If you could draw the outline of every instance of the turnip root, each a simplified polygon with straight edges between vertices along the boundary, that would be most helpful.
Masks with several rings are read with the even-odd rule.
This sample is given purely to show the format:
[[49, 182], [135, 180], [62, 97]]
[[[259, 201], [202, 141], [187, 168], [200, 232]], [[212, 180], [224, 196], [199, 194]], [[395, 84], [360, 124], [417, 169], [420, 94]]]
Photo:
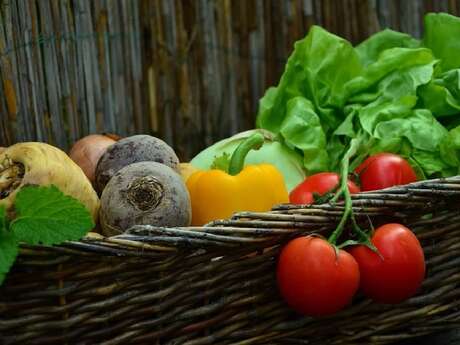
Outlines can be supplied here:
[[97, 221], [99, 205], [99, 199], [91, 184], [79, 166], [71, 160], [69, 156], [61, 150], [45, 143], [35, 142], [26, 142], [13, 145], [0, 153], [0, 206], [4, 206], [8, 212], [12, 212], [15, 196], [22, 186], [29, 185], [54, 185], [59, 188], [62, 192], [77, 199], [84, 204], [91, 213], [95, 222]]
[[96, 179], [95, 184], [97, 192], [101, 194], [103, 190], [113, 175], [122, 168], [136, 162], [151, 161], [161, 163], [171, 168], [180, 175], [179, 160], [173, 149], [162, 140], [152, 136], [146, 135], [135, 135], [120, 140], [109, 147], [99, 160], [96, 169]]
[[109, 236], [120, 234], [135, 225], [152, 225], [165, 227], [186, 226], [190, 225], [191, 219], [191, 207], [189, 193], [180, 175], [167, 166], [156, 162], [139, 162], [127, 166], [118, 171], [110, 180], [103, 191], [101, 198], [100, 220], [103, 234]]

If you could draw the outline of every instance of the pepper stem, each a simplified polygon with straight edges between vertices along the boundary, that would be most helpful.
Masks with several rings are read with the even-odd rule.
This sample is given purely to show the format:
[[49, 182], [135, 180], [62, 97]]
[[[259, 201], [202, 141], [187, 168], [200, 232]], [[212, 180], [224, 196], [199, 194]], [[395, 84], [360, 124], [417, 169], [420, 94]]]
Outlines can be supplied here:
[[231, 157], [228, 172], [231, 175], [236, 175], [240, 173], [244, 166], [244, 164], [247, 154], [252, 150], [258, 150], [263, 145], [264, 141], [264, 136], [259, 133], [255, 133], [240, 143], [233, 153]]

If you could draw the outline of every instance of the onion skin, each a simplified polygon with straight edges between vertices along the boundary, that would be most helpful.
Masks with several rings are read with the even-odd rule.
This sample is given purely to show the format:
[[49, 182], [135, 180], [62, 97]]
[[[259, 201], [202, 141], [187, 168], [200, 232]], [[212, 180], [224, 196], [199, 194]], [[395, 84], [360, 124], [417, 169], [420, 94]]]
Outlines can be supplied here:
[[95, 172], [97, 164], [100, 158], [105, 152], [109, 146], [115, 143], [120, 137], [113, 134], [92, 134], [82, 138], [75, 143], [71, 149], [69, 155], [72, 160], [78, 164], [92, 184], [95, 180]]

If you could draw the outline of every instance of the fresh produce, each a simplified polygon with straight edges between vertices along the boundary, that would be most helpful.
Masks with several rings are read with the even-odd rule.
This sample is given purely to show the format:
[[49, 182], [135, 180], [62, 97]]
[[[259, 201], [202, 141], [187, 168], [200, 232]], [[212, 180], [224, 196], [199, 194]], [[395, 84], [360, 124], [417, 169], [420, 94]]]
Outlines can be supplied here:
[[259, 150], [249, 152], [245, 160], [245, 165], [270, 164], [275, 166], [279, 172], [283, 175], [288, 191], [292, 190], [296, 186], [303, 181], [306, 175], [303, 166], [303, 160], [301, 155], [287, 146], [272, 133], [266, 130], [257, 129], [243, 132], [218, 142], [204, 150], [191, 160], [191, 165], [202, 170], [208, 170], [212, 168], [216, 157], [221, 156], [223, 154], [232, 155], [236, 148], [245, 140], [256, 133], [262, 134], [264, 138], [264, 143]]
[[189, 177], [195, 172], [200, 171], [189, 163], [180, 163], [180, 172], [182, 179], [183, 179], [185, 183]]
[[284, 142], [304, 153], [304, 165], [308, 175], [325, 171], [342, 173], [340, 169], [341, 158], [349, 148], [353, 139], [360, 142], [350, 164], [352, 171], [369, 155], [382, 152], [393, 153], [405, 157], [421, 178], [430, 178], [456, 175], [460, 168], [460, 129], [457, 116], [460, 112], [460, 47], [457, 36], [452, 32], [460, 32], [460, 18], [444, 14], [428, 14], [425, 18], [424, 38], [420, 41], [405, 34], [389, 30], [381, 31], [355, 47], [345, 40], [336, 36], [317, 26], [313, 26], [306, 38], [297, 42], [277, 86], [269, 88], [260, 102], [256, 126], [270, 131], [283, 138]]
[[[424, 38], [420, 41], [408, 35], [390, 30], [381, 31], [355, 47], [345, 40], [315, 25], [305, 38], [297, 42], [278, 84], [268, 89], [260, 102], [256, 123], [257, 127], [271, 131], [286, 145], [302, 153], [304, 167], [308, 176], [323, 172], [336, 173], [340, 176], [340, 182], [328, 201], [332, 204], [343, 198], [343, 211], [340, 221], [328, 240], [334, 249], [354, 246], [350, 251], [355, 257], [361, 273], [361, 286], [366, 296], [383, 303], [398, 303], [416, 293], [424, 278], [425, 270], [423, 251], [415, 235], [400, 225], [387, 224], [373, 234], [367, 229], [361, 229], [353, 212], [348, 177], [352, 171], [359, 175], [361, 190], [374, 190], [424, 179], [460, 175], [460, 59], [460, 45], [456, 33], [460, 33], [460, 19], [446, 14], [428, 14], [425, 18]], [[298, 255], [289, 268], [297, 273], [312, 258]], [[310, 203], [313, 198], [308, 189], [305, 198], [299, 201], [296, 191], [291, 194], [291, 202]], [[346, 225], [350, 226], [350, 236], [342, 236]], [[300, 283], [299, 291], [309, 287]], [[290, 295], [284, 292], [283, 297], [289, 301]], [[318, 270], [329, 267], [322, 263]], [[295, 308], [297, 301], [289, 303]], [[321, 284], [314, 281], [308, 284]]]
[[186, 180], [192, 203], [192, 225], [203, 225], [211, 221], [230, 217], [234, 213], [240, 211], [267, 211], [277, 204], [288, 202], [288, 194], [282, 174], [272, 165], [268, 164], [251, 165], [244, 167], [245, 158], [251, 149], [257, 149], [264, 146], [264, 138], [262, 134], [256, 132], [252, 136], [241, 142], [230, 158], [225, 154], [214, 161], [216, 169], [195, 172]]
[[99, 205], [99, 199], [91, 184], [80, 167], [70, 159], [66, 153], [55, 147], [45, 143], [33, 142], [26, 142], [24, 143], [18, 143], [9, 147], [0, 154], [0, 206], [4, 206], [8, 213], [14, 212], [13, 207], [17, 193], [23, 186], [32, 185], [44, 186], [55, 185], [65, 194], [75, 198], [83, 203], [87, 208], [95, 221], [97, 220]]
[[370, 156], [355, 170], [359, 177], [362, 191], [369, 191], [382, 189], [398, 185], [402, 185], [417, 181], [417, 175], [408, 162], [398, 155], [387, 153], [381, 153]]
[[73, 145], [69, 153], [70, 158], [80, 167], [91, 182], [94, 183], [95, 179], [95, 173], [97, 164], [100, 158], [110, 145], [114, 144], [120, 138], [110, 134], [91, 134], [80, 139]]
[[191, 219], [191, 211], [190, 198], [186, 187], [179, 174], [168, 166], [157, 162], [148, 161], [131, 164], [117, 171], [107, 184], [101, 196], [101, 202], [100, 221], [104, 235], [111, 236], [119, 234], [127, 230], [134, 225], [140, 225], [145, 224], [164, 227], [189, 226]]
[[173, 169], [176, 173], [180, 174], [179, 164], [179, 160], [172, 148], [159, 138], [147, 135], [135, 135], [130, 137], [124, 138], [109, 147], [99, 160], [96, 169], [96, 189], [98, 193], [102, 193], [103, 189], [107, 184], [112, 176], [122, 168], [136, 162], [150, 161], [164, 164]]
[[356, 261], [350, 254], [343, 250], [337, 250], [324, 239], [311, 236], [307, 237], [303, 236], [290, 241], [281, 251], [277, 267], [277, 279], [279, 290], [283, 298], [293, 309], [302, 314], [312, 316], [322, 316], [336, 313], [350, 303], [359, 286], [360, 274]]
[[[322, 196], [330, 192], [334, 192], [339, 185], [340, 179], [339, 175], [335, 173], [324, 172], [315, 174], [308, 177], [300, 184], [296, 188], [290, 192], [289, 198], [291, 203], [296, 204], [312, 204], [315, 200], [315, 194], [318, 196]], [[350, 193], [357, 193], [361, 190], [351, 181], [348, 181], [348, 186]]]
[[378, 302], [392, 304], [399, 303], [412, 296], [417, 292], [425, 276], [425, 265], [424, 254], [420, 243], [412, 231], [400, 224], [385, 224], [377, 229], [372, 237], [371, 241], [378, 251], [377, 253], [362, 245], [353, 247], [348, 250], [358, 263], [361, 274], [361, 287], [365, 295]]
[[23, 186], [16, 194], [13, 204], [15, 210], [14, 215], [8, 217], [4, 206], [0, 206], [0, 286], [16, 258], [20, 241], [32, 245], [40, 244], [47, 245], [59, 244], [65, 241], [78, 240], [91, 230], [95, 225], [93, 218], [87, 207], [78, 200], [64, 194], [55, 186]]

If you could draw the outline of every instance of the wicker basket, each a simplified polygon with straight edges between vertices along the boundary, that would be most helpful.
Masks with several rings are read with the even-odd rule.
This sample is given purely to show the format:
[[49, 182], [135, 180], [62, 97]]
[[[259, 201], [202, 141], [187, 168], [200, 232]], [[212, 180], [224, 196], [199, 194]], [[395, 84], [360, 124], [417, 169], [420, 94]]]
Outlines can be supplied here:
[[316, 319], [298, 316], [287, 307], [278, 295], [275, 278], [276, 259], [280, 245], [293, 236], [309, 233], [326, 233], [334, 229], [343, 208], [340, 204], [334, 206], [326, 204], [305, 208], [283, 205], [268, 213], [241, 213], [226, 221], [215, 222], [203, 228], [162, 229], [149, 226], [138, 226], [127, 234], [110, 238], [88, 238], [79, 242], [70, 242], [58, 247], [22, 247], [21, 255], [0, 291], [0, 344], [191, 344], [384, 344], [403, 339], [458, 327], [460, 322], [460, 210], [460, 176], [446, 179], [424, 181], [396, 188], [353, 196], [354, 210], [360, 223], [368, 226], [370, 221], [376, 226], [383, 222], [396, 221], [409, 226], [423, 243], [427, 262], [427, 275], [420, 293], [404, 303], [392, 306], [376, 304], [358, 295], [351, 306], [331, 317]]

